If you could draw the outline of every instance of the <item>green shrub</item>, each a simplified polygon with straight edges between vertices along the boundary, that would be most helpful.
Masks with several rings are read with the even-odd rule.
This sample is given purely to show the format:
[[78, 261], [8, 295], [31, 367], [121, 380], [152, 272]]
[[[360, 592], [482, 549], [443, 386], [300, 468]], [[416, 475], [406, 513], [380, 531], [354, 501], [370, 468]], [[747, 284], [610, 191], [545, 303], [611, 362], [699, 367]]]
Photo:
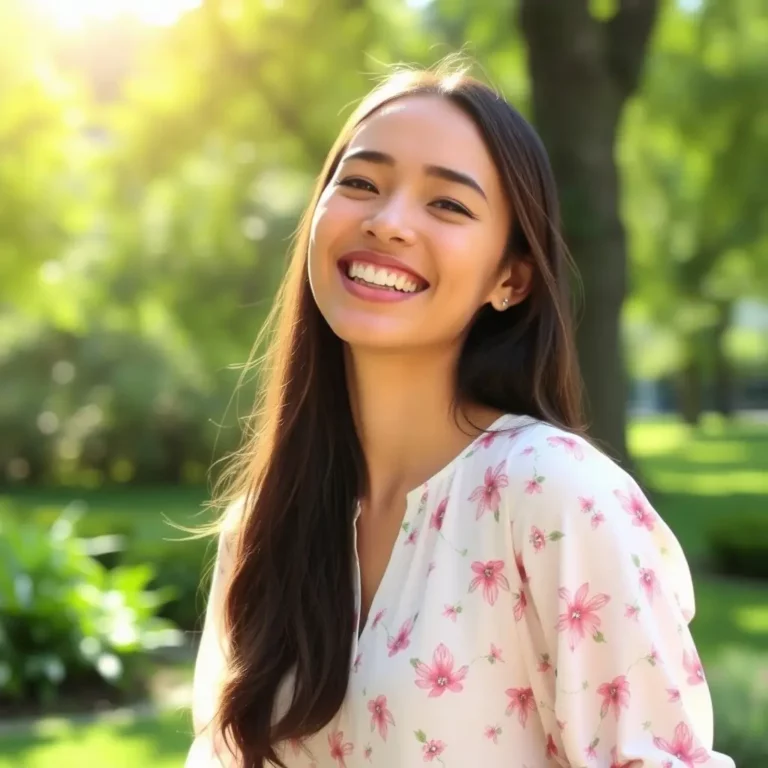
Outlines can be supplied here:
[[709, 531], [709, 546], [711, 562], [715, 571], [725, 575], [764, 579], [768, 579], [768, 509], [763, 512], [749, 513], [738, 513], [724, 515]]
[[181, 629], [187, 631], [201, 631], [207, 593], [209, 566], [215, 554], [210, 539], [200, 540], [176, 540], [136, 541], [127, 547], [124, 556], [124, 562], [130, 564], [152, 563], [155, 573], [151, 586], [170, 590], [168, 602], [160, 608], [160, 614], [174, 622]]
[[[201, 631], [208, 583], [207, 575], [216, 550], [211, 539], [186, 539], [185, 533], [165, 524], [147, 525], [146, 510], [132, 514], [124, 510], [116, 511], [85, 511], [75, 522], [75, 531], [78, 536], [92, 538], [114, 537], [114, 548], [103, 548], [96, 558], [109, 569], [119, 565], [152, 565], [153, 577], [148, 586], [153, 589], [163, 589], [166, 599], [157, 614], [172, 621], [183, 631]], [[35, 508], [31, 518], [40, 525], [50, 527], [60, 512], [49, 506]], [[185, 521], [194, 526], [197, 521]]]
[[0, 507], [0, 695], [0, 700], [50, 703], [61, 694], [99, 683], [106, 688], [133, 690], [141, 687], [140, 673], [147, 651], [181, 643], [180, 634], [171, 622], [158, 616], [158, 610], [169, 597], [164, 590], [149, 591], [147, 587], [154, 575], [150, 565], [119, 566], [109, 570], [88, 553], [89, 541], [74, 535], [75, 512], [65, 511], [49, 529], [21, 519], [6, 507]]
[[768, 762], [768, 660], [764, 654], [734, 650], [723, 655], [719, 662], [708, 667], [708, 681], [712, 692], [715, 715], [715, 749], [733, 758], [738, 768], [765, 768]]

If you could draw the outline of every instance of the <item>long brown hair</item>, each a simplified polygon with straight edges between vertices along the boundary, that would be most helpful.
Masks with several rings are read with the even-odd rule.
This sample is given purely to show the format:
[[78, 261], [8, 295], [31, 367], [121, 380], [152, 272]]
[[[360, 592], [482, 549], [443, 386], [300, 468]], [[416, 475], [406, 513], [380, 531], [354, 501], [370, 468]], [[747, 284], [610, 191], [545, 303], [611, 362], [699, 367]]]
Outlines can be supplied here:
[[[354, 630], [353, 561], [353, 517], [356, 500], [366, 491], [366, 465], [353, 420], [344, 371], [343, 344], [324, 320], [310, 290], [307, 268], [310, 223], [317, 204], [358, 124], [382, 105], [408, 95], [440, 95], [460, 107], [478, 127], [499, 172], [513, 214], [506, 259], [529, 258], [535, 265], [534, 287], [525, 301], [501, 314], [488, 306], [479, 311], [462, 349], [458, 366], [457, 401], [481, 403], [504, 412], [529, 415], [573, 431], [582, 431], [581, 384], [577, 367], [567, 286], [569, 262], [559, 231], [559, 213], [555, 184], [546, 151], [530, 124], [491, 88], [461, 71], [429, 70], [398, 72], [374, 90], [351, 116], [329, 154], [297, 235], [293, 256], [271, 316], [269, 348], [262, 369], [266, 376], [261, 396], [241, 451], [230, 466], [225, 499], [241, 499], [231, 576], [225, 602], [225, 629], [231, 658], [215, 726], [236, 746], [246, 768], [262, 768], [267, 760], [283, 767], [274, 748], [282, 741], [310, 736], [329, 723], [340, 708], [347, 688]], [[293, 682], [292, 694], [279, 709], [275, 704], [280, 687], [289, 675]]]

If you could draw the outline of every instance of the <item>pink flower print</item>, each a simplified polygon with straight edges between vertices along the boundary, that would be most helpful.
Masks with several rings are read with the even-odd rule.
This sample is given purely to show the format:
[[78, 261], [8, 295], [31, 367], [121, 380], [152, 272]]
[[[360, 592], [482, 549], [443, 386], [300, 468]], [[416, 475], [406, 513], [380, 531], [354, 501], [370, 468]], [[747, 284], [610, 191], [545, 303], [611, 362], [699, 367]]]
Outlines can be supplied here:
[[386, 741], [389, 725], [395, 725], [394, 719], [390, 711], [387, 707], [387, 701], [386, 696], [382, 695], [368, 702], [368, 709], [371, 714], [371, 731], [377, 729], [382, 739]]
[[598, 528], [601, 523], [605, 522], [605, 516], [600, 512], [595, 512], [591, 517], [591, 528], [594, 530]]
[[545, 673], [551, 669], [552, 667], [549, 654], [545, 653], [541, 655], [537, 666], [537, 670], [541, 673]]
[[502, 650], [494, 645], [496, 644], [491, 643], [490, 650], [489, 654], [486, 657], [491, 664], [498, 662], [503, 662], [502, 655]]
[[415, 681], [417, 686], [424, 689], [430, 689], [429, 697], [440, 697], [447, 690], [458, 693], [464, 689], [461, 681], [465, 678], [468, 671], [468, 666], [464, 666], [454, 672], [454, 658], [446, 646], [440, 642], [433, 655], [433, 667], [417, 660], [413, 661], [417, 675], [420, 679]]
[[408, 647], [410, 643], [410, 636], [414, 626], [414, 619], [407, 619], [396, 634], [388, 639], [387, 643], [389, 650], [388, 656], [391, 657]]
[[331, 758], [337, 761], [338, 768], [346, 768], [345, 757], [352, 753], [354, 748], [353, 743], [343, 741], [343, 731], [336, 730], [327, 736], [328, 740]]
[[596, 613], [610, 601], [610, 596], [603, 593], [598, 594], [587, 601], [589, 586], [588, 582], [579, 587], [573, 599], [569, 590], [563, 587], [558, 590], [559, 596], [566, 601], [566, 611], [560, 615], [556, 627], [559, 632], [568, 631], [569, 646], [572, 651], [584, 638], [587, 630], [598, 641], [602, 639], [602, 635], [598, 629], [601, 625], [601, 619]]
[[524, 591], [521, 588], [520, 592], [514, 593], [516, 600], [513, 608], [515, 620], [518, 622], [522, 620], [527, 604], [527, 597]]
[[493, 560], [485, 563], [478, 561], [473, 562], [471, 566], [472, 571], [477, 574], [470, 584], [469, 591], [473, 593], [481, 584], [483, 587], [483, 595], [485, 600], [489, 605], [493, 605], [498, 597], [500, 588], [509, 591], [509, 584], [507, 579], [502, 572], [504, 568], [504, 563], [500, 560]]
[[445, 605], [445, 608], [442, 615], [447, 618], [449, 618], [455, 623], [457, 619], [458, 615], [460, 611], [460, 606]]
[[648, 600], [652, 603], [654, 595], [659, 594], [660, 590], [658, 581], [655, 573], [652, 569], [644, 568], [640, 568], [640, 586], [644, 591]]
[[559, 752], [555, 743], [553, 737], [550, 733], [547, 739], [546, 752], [546, 756], [548, 760], [559, 756]]
[[525, 493], [531, 495], [539, 494], [543, 492], [543, 488], [541, 484], [544, 479], [540, 476], [535, 475], [533, 479], [527, 482], [525, 488]]
[[547, 441], [552, 447], [561, 446], [565, 448], [566, 452], [572, 456], [578, 461], [583, 461], [584, 455], [582, 447], [577, 440], [571, 437], [560, 436], [548, 437]]
[[535, 452], [535, 448], [532, 446], [527, 446], [526, 448], [521, 451], [521, 455], [527, 456], [532, 454]]
[[362, 656], [362, 653], [358, 653], [354, 661], [353, 666], [353, 671], [356, 672], [358, 671]]
[[372, 623], [371, 628], [374, 629], [376, 628], [385, 614], [386, 609], [381, 609], [383, 610], [378, 611], [375, 616]]
[[504, 473], [506, 460], [502, 460], [495, 469], [487, 467], [484, 478], [484, 484], [477, 487], [470, 496], [468, 500], [478, 502], [476, 515], [476, 519], [480, 519], [487, 510], [492, 511], [497, 517], [501, 501], [499, 489], [508, 486], [508, 476]]
[[659, 737], [654, 737], [653, 742], [656, 747], [670, 754], [689, 768], [694, 768], [695, 764], [707, 763], [710, 755], [705, 748], [701, 747], [694, 749], [694, 740], [693, 735], [685, 722], [681, 722], [675, 727], [674, 738], [671, 742]]
[[429, 526], [439, 531], [441, 530], [449, 498], [445, 497], [438, 505], [435, 511], [431, 517]]
[[418, 528], [413, 528], [410, 532], [404, 543], [406, 545], [415, 544], [418, 536], [419, 530]]
[[594, 498], [590, 497], [585, 497], [579, 496], [578, 499], [580, 506], [581, 512], [585, 513], [589, 513], [593, 512], [595, 504]]
[[487, 432], [478, 439], [478, 443], [481, 447], [486, 448], [490, 447], [493, 443], [498, 435], [498, 432]]
[[369, 761], [371, 760], [372, 752], [373, 751], [371, 746], [367, 745], [364, 750], [364, 755], [365, 759]]
[[683, 659], [683, 666], [688, 674], [687, 683], [690, 685], [698, 685], [704, 683], [706, 678], [702, 664], [698, 655], [694, 649], [690, 654], [684, 650]]
[[650, 531], [654, 531], [655, 521], [655, 514], [640, 493], [630, 490], [628, 495], [618, 490], [614, 490], [614, 494], [619, 500], [624, 511], [633, 517], [633, 525], [636, 527], [643, 527]]
[[494, 742], [494, 744], [498, 744], [498, 736], [501, 734], [502, 730], [499, 726], [487, 726], [484, 731], [485, 737]]
[[532, 526], [529, 539], [535, 551], [537, 552], [544, 548], [546, 543], [546, 538], [543, 532], [537, 526]]
[[675, 703], [680, 701], [681, 697], [681, 693], [679, 689], [675, 688], [668, 688], [666, 690], [669, 696], [668, 701], [670, 703]]
[[528, 575], [525, 568], [522, 553], [515, 553], [515, 561], [518, 573], [520, 577], [522, 584], [528, 584]]
[[601, 718], [604, 718], [611, 708], [615, 717], [618, 721], [620, 714], [621, 708], [628, 708], [630, 699], [629, 683], [626, 676], [622, 675], [615, 678], [610, 683], [604, 683], [598, 687], [597, 694], [603, 697], [601, 707]]
[[645, 657], [648, 662], [651, 666], [655, 666], [660, 660], [658, 652], [654, 645], [652, 646], [649, 654]]
[[510, 700], [506, 710], [506, 714], [510, 715], [517, 711], [518, 720], [524, 729], [526, 727], [529, 713], [536, 711], [536, 704], [532, 688], [510, 688], [505, 691]]
[[585, 753], [588, 760], [596, 760], [598, 756], [597, 754], [596, 747], [599, 742], [596, 738], [585, 750]]
[[432, 762], [433, 760], [441, 755], [445, 748], [445, 743], [439, 740], [430, 740], [423, 746], [424, 756], [424, 762]]
[[625, 604], [625, 617], [635, 619], [637, 622], [640, 612], [640, 606], [636, 604], [632, 605], [628, 604]]

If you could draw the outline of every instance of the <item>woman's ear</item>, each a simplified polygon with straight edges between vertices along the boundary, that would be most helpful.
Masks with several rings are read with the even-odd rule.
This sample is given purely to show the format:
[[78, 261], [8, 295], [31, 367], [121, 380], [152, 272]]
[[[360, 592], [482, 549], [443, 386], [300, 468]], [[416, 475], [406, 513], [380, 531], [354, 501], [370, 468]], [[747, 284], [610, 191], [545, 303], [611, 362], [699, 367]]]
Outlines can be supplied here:
[[523, 301], [529, 294], [532, 286], [534, 265], [532, 261], [525, 259], [515, 259], [504, 267], [503, 273], [489, 298], [489, 302], [500, 312]]

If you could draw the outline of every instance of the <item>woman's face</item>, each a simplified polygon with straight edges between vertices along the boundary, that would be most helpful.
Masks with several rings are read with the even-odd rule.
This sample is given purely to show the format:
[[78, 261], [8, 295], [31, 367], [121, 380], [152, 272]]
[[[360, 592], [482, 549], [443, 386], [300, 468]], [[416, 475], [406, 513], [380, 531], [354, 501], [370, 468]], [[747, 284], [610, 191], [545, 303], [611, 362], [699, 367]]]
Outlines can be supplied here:
[[435, 96], [407, 96], [380, 109], [360, 123], [320, 199], [312, 221], [309, 254], [309, 279], [317, 305], [334, 332], [349, 345], [385, 349], [460, 344], [476, 313], [488, 301], [499, 310], [516, 302], [510, 267], [502, 258], [511, 224], [509, 209], [496, 168], [473, 121], [449, 100]]

